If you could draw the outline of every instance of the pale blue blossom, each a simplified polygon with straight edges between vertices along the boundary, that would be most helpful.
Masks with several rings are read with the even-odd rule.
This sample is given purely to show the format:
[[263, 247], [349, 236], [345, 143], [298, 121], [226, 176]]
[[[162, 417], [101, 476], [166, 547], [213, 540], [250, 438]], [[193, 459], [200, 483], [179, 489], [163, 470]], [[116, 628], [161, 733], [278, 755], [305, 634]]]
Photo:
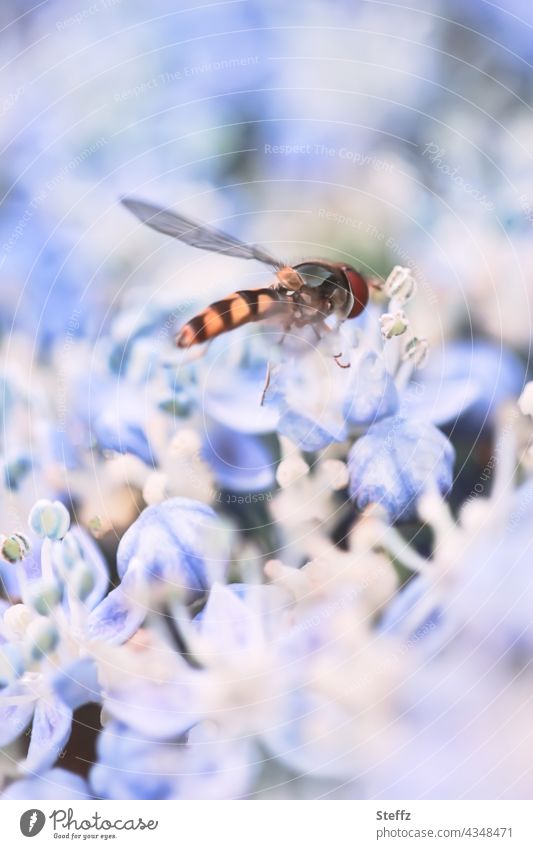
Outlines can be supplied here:
[[350, 493], [360, 509], [375, 503], [384, 509], [392, 521], [408, 518], [414, 514], [418, 497], [426, 490], [436, 489], [444, 495], [451, 489], [455, 453], [451, 444], [441, 431], [429, 423], [399, 416], [385, 419], [369, 428], [368, 432], [355, 443], [349, 453]]

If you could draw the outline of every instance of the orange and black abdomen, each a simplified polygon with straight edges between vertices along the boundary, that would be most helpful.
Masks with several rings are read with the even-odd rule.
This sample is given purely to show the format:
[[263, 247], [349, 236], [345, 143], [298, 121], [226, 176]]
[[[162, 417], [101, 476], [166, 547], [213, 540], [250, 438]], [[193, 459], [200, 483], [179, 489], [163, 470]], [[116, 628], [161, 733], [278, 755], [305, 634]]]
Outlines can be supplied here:
[[286, 298], [278, 290], [271, 288], [261, 288], [235, 292], [223, 299], [213, 303], [186, 323], [176, 337], [176, 343], [179, 348], [186, 348], [208, 341], [223, 333], [234, 329], [247, 323], [264, 319], [283, 311]]

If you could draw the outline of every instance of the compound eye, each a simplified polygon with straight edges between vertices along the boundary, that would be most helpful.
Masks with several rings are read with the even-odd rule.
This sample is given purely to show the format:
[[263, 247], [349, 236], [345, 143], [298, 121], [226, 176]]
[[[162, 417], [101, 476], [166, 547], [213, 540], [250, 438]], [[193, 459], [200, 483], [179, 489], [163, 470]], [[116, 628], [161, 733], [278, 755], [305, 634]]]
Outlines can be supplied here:
[[347, 318], [350, 319], [355, 317], [362, 313], [368, 303], [369, 295], [368, 285], [363, 275], [350, 266], [345, 266], [343, 270], [354, 298], [354, 304]]
[[305, 285], [311, 288], [316, 288], [320, 286], [325, 282], [331, 278], [331, 269], [323, 266], [317, 263], [300, 263], [295, 267], [299, 274], [304, 279]]

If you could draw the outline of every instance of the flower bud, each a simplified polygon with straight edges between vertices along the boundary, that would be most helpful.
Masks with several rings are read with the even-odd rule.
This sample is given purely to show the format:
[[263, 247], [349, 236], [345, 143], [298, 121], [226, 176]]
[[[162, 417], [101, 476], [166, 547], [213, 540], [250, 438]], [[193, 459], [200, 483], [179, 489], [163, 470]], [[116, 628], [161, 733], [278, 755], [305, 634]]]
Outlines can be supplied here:
[[147, 478], [142, 492], [144, 501], [149, 505], [160, 503], [168, 497], [168, 475], [163, 472], [153, 471]]
[[89, 566], [81, 560], [76, 566], [69, 578], [69, 587], [77, 598], [82, 601], [86, 599], [95, 587], [95, 578], [93, 572]]
[[402, 335], [407, 329], [409, 322], [403, 310], [399, 310], [394, 313], [384, 313], [379, 319], [382, 336], [386, 339], [391, 339], [392, 337]]
[[325, 485], [335, 490], [340, 490], [344, 488], [348, 485], [349, 479], [348, 469], [345, 463], [337, 459], [329, 459], [323, 461], [319, 467], [319, 473], [321, 481], [324, 481]]
[[23, 559], [28, 553], [30, 549], [30, 543], [26, 536], [20, 533], [14, 533], [8, 536], [0, 536], [0, 557], [4, 560], [10, 563], [15, 563]]
[[83, 552], [80, 544], [72, 532], [68, 532], [62, 540], [54, 542], [52, 553], [53, 563], [59, 571], [70, 570], [83, 558]]
[[533, 417], [533, 381], [529, 381], [525, 386], [518, 400], [518, 405], [522, 414]]
[[54, 650], [58, 643], [59, 637], [58, 631], [50, 620], [43, 616], [39, 616], [28, 627], [24, 643], [27, 652], [31, 660], [38, 660], [50, 653]]
[[28, 627], [35, 617], [33, 610], [25, 604], [20, 603], [12, 605], [6, 609], [3, 618], [3, 628], [7, 637], [12, 640], [21, 640], [25, 634]]
[[42, 499], [37, 501], [30, 512], [29, 519], [29, 525], [31, 529], [37, 536], [54, 540], [62, 539], [66, 534], [70, 525], [70, 517], [67, 509], [61, 502], [57, 501], [52, 502], [46, 499]]
[[385, 292], [388, 297], [401, 303], [405, 303], [412, 298], [416, 290], [416, 283], [410, 269], [400, 266], [395, 266], [389, 275], [383, 287]]
[[309, 466], [300, 455], [288, 457], [280, 462], [276, 474], [276, 480], [281, 488], [286, 488], [305, 477], [309, 471]]
[[56, 580], [43, 580], [45, 579], [34, 582], [29, 591], [29, 605], [38, 613], [44, 616], [48, 615], [52, 609], [56, 607], [60, 602], [62, 597], [62, 587]]
[[429, 344], [427, 339], [423, 337], [420, 338], [414, 337], [406, 344], [403, 354], [403, 360], [412, 360], [416, 368], [421, 368], [426, 362], [429, 350]]

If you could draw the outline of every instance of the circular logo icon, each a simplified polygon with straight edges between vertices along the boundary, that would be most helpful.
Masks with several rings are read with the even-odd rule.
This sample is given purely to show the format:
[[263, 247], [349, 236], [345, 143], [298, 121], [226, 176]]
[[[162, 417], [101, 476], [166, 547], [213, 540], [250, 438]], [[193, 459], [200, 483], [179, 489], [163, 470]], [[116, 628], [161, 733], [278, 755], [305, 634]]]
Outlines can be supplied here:
[[20, 819], [20, 829], [23, 835], [27, 837], [32, 837], [40, 833], [44, 826], [46, 821], [45, 813], [38, 809], [29, 809], [23, 813]]

